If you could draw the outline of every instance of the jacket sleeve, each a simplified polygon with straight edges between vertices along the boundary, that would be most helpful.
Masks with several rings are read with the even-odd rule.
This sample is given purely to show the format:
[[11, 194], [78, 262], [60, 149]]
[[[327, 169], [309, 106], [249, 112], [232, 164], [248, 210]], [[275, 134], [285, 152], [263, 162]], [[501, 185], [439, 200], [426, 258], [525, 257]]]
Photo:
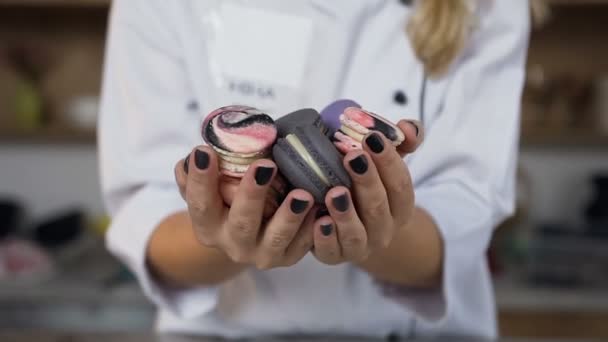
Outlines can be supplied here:
[[487, 266], [485, 255], [494, 227], [514, 212], [515, 178], [518, 148], [520, 99], [524, 80], [526, 55], [530, 28], [528, 1], [522, 0], [480, 1], [479, 21], [471, 41], [445, 80], [440, 82], [446, 82], [442, 110], [428, 119], [425, 143], [407, 161], [414, 179], [417, 206], [430, 213], [438, 227], [444, 243], [443, 277], [441, 289], [434, 291], [403, 290], [398, 299], [417, 314], [417, 333], [423, 335], [438, 331], [447, 334], [459, 334], [465, 332], [470, 335], [494, 337], [496, 333], [496, 318], [491, 279]]
[[191, 108], [194, 96], [185, 68], [179, 36], [172, 28], [172, 8], [167, 1], [131, 0], [114, 0], [113, 4], [107, 48], [98, 133], [99, 139], [100, 170], [103, 196], [112, 220], [107, 237], [107, 245], [110, 251], [123, 261], [137, 277], [146, 295], [163, 310], [169, 310], [175, 315], [186, 318], [201, 315], [207, 312], [215, 305], [217, 288], [204, 288], [181, 290], [169, 288], [155, 281], [146, 265], [146, 250], [149, 239], [156, 226], [168, 215], [187, 209], [174, 180], [173, 166], [178, 160], [185, 157], [192, 147], [201, 143], [198, 132], [200, 125], [200, 115]]

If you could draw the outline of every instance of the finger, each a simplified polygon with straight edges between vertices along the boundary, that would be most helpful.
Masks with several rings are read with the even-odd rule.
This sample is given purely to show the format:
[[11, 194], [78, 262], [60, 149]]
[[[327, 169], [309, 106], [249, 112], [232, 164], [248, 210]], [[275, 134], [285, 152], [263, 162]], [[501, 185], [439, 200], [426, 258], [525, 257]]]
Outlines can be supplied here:
[[263, 216], [264, 207], [266, 202], [266, 198], [270, 184], [276, 172], [276, 165], [270, 160], [263, 159], [255, 162], [250, 166], [242, 179], [229, 211], [226, 226], [226, 232], [230, 238], [237, 246], [233, 246], [239, 255], [251, 255], [254, 251], [257, 244], [259, 230]]
[[386, 191], [375, 165], [368, 153], [364, 151], [351, 151], [345, 157], [343, 162], [345, 168], [349, 173], [353, 182], [352, 195], [353, 193], [356, 212], [366, 228], [369, 248], [386, 248], [392, 239], [393, 227], [393, 219], [391, 213]]
[[301, 189], [296, 189], [289, 193], [285, 200], [266, 226], [256, 257], [259, 268], [266, 269], [278, 265], [283, 265], [287, 249], [296, 235], [307, 215], [314, 201], [313, 197], [307, 192]]
[[389, 140], [377, 133], [371, 133], [365, 137], [363, 147], [368, 152], [374, 163], [386, 191], [390, 209], [393, 218], [400, 220], [406, 220], [411, 214], [414, 203], [413, 187], [409, 171], [401, 157], [391, 145]]
[[330, 216], [325, 216], [317, 221], [314, 225], [313, 235], [314, 243], [314, 255], [322, 263], [330, 265], [336, 265], [343, 261], [342, 254], [338, 240], [338, 236], [335, 229], [336, 225]]
[[352, 202], [350, 193], [346, 187], [335, 187], [329, 191], [326, 196], [325, 201], [331, 216], [335, 222], [338, 241], [340, 245], [343, 257], [350, 261], [361, 261], [367, 258], [368, 253], [367, 246], [367, 234], [363, 225], [356, 212]]
[[304, 221], [301, 225], [300, 228], [293, 239], [291, 243], [288, 247], [285, 254], [285, 262], [288, 266], [296, 264], [300, 260], [309, 252], [314, 248], [313, 239], [313, 234], [314, 224], [316, 220], [316, 208], [312, 207], [308, 212]]
[[[225, 204], [230, 208], [238, 190], [240, 179], [232, 177], [228, 177], [222, 176], [220, 182], [220, 192]], [[268, 194], [266, 203], [263, 214], [263, 218], [270, 218], [275, 213], [278, 208], [279, 203], [277, 199], [279, 195], [277, 194], [275, 190], [271, 187]]]
[[398, 122], [397, 126], [401, 129], [405, 136], [405, 140], [398, 146], [397, 145], [397, 150], [401, 157], [402, 157], [417, 150], [417, 149], [424, 140], [424, 130], [423, 126], [420, 121], [414, 120], [402, 120]]
[[199, 146], [191, 153], [186, 184], [185, 197], [196, 234], [200, 241], [207, 244], [217, 233], [221, 225], [225, 209], [219, 193], [218, 184], [219, 177], [217, 156], [213, 150], [207, 146]]
[[191, 154], [190, 152], [185, 158], [178, 161], [174, 168], [174, 173], [175, 177], [180, 193], [181, 197], [185, 200], [186, 198], [185, 193], [187, 178], [187, 174], [189, 170], [189, 165]]
[[234, 177], [221, 176], [220, 179], [220, 193], [225, 204], [230, 207], [236, 195], [240, 183], [240, 179], [232, 178]]

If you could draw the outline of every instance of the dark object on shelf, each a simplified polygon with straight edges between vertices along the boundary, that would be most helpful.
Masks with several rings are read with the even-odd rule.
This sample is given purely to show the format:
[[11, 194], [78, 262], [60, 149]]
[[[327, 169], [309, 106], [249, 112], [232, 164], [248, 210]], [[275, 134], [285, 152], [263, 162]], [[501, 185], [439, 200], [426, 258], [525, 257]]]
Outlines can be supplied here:
[[44, 247], [51, 248], [58, 248], [78, 239], [85, 229], [85, 225], [84, 214], [80, 211], [74, 211], [69, 213], [55, 217], [44, 222], [35, 227], [33, 231], [34, 235], [34, 240]]
[[553, 223], [546, 223], [538, 226], [538, 235], [544, 237], [573, 237], [580, 236], [580, 230], [575, 229], [572, 227], [561, 224]]
[[601, 222], [608, 223], [608, 175], [597, 175], [593, 177], [593, 182], [595, 191], [594, 197], [591, 202], [588, 206], [585, 212], [585, 216], [589, 223]]
[[554, 287], [571, 288], [580, 286], [601, 288], [608, 285], [608, 275], [605, 271], [608, 266], [608, 250], [605, 239], [599, 239], [591, 236], [582, 227], [557, 224], [544, 224], [537, 227], [528, 244], [528, 256], [525, 268], [526, 278], [530, 284]]
[[13, 200], [5, 199], [7, 200], [0, 200], [0, 240], [5, 238], [11, 234], [13, 234], [17, 231], [22, 219], [23, 208], [21, 206], [17, 201]]

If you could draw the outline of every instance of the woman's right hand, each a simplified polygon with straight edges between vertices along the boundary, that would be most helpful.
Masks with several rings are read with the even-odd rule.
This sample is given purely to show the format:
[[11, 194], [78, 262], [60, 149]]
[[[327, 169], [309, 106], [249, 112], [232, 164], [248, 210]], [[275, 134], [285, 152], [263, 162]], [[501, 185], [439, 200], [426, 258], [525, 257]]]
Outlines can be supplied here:
[[208, 146], [199, 146], [188, 155], [188, 161], [180, 160], [175, 167], [175, 175], [182, 196], [187, 203], [190, 218], [199, 242], [209, 247], [214, 247], [222, 251], [232, 260], [237, 263], [253, 265], [260, 269], [267, 269], [294, 265], [309, 252], [313, 245], [313, 235], [312, 231], [314, 215], [307, 215], [313, 204], [313, 197], [306, 191], [299, 189], [294, 190], [289, 193], [274, 215], [266, 221], [262, 219], [270, 184], [277, 173], [277, 166], [270, 160], [258, 160], [251, 165], [239, 184], [230, 208], [226, 206], [220, 192], [220, 175], [218, 171], [218, 159], [216, 153]]

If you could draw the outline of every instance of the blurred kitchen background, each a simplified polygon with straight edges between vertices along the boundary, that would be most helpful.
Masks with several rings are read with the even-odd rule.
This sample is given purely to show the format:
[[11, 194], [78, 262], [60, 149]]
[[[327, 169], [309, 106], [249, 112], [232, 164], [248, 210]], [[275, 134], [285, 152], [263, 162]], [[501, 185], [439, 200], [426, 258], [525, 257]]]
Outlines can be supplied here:
[[[103, 235], [108, 223], [99, 192], [95, 130], [104, 41], [109, 0], [0, 0], [0, 329], [119, 330], [145, 330], [153, 326], [154, 308], [142, 297], [130, 274], [103, 250]], [[488, 257], [495, 276], [501, 331], [506, 336], [582, 337], [608, 337], [608, 0], [552, 0], [544, 24], [535, 28], [530, 51], [527, 82], [523, 108], [518, 210], [516, 216], [499, 228]]]

